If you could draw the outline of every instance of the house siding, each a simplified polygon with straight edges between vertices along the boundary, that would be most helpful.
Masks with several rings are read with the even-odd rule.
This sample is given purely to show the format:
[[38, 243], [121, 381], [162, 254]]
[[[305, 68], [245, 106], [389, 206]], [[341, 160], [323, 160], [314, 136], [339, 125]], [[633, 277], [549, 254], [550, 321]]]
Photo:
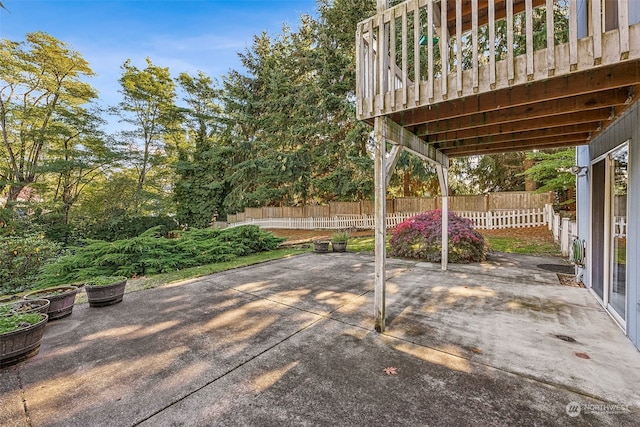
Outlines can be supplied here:
[[[640, 260], [640, 101], [629, 108], [620, 118], [589, 144], [589, 159], [594, 159], [612, 150], [625, 142], [629, 140], [628, 207], [627, 250], [627, 260]], [[638, 262], [629, 262], [627, 266], [627, 319], [626, 324], [627, 334], [636, 347], [640, 348], [640, 270]], [[580, 178], [578, 182], [579, 216], [579, 231], [581, 239], [589, 239], [589, 187], [588, 178]], [[583, 164], [587, 160], [585, 148], [579, 148], [576, 159]], [[587, 285], [591, 285], [590, 278], [587, 278]]]

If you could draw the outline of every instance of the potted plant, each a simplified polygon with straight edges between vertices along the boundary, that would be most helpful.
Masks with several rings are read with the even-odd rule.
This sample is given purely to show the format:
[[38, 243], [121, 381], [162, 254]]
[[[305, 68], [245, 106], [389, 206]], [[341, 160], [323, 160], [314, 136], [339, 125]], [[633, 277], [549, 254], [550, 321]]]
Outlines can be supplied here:
[[118, 303], [122, 301], [127, 281], [127, 277], [117, 276], [99, 276], [85, 283], [85, 289], [89, 303], [91, 307], [99, 307], [106, 306]]
[[19, 300], [7, 303], [0, 304], [0, 316], [5, 317], [20, 314], [32, 313], [37, 312], [46, 314], [50, 305], [50, 301], [46, 299], [35, 299], [33, 300]]
[[322, 240], [315, 240], [313, 241], [314, 247], [314, 252], [320, 253], [324, 253], [328, 252], [329, 248], [330, 241], [328, 240], [320, 239]]
[[45, 328], [48, 318], [47, 314], [37, 313], [16, 314], [11, 316], [6, 316], [0, 317], [0, 368], [15, 364], [35, 355], [39, 350]]
[[24, 296], [24, 300], [48, 299], [50, 303], [47, 313], [50, 320], [60, 319], [71, 314], [75, 303], [75, 299], [77, 292], [77, 287], [73, 286], [60, 286], [40, 290], [29, 293]]
[[332, 248], [333, 252], [345, 252], [347, 247], [347, 243], [349, 239], [350, 235], [348, 231], [341, 230], [333, 233], [331, 240]]

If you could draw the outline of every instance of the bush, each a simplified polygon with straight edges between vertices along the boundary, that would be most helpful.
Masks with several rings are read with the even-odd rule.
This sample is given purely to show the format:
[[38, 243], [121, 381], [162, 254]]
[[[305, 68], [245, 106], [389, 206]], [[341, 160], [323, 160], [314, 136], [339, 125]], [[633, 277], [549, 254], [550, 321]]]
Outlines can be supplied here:
[[0, 293], [5, 294], [15, 293], [29, 289], [33, 286], [37, 279], [39, 271], [45, 264], [59, 253], [61, 246], [45, 238], [42, 234], [36, 235], [35, 234], [17, 237], [3, 237], [0, 241]]
[[165, 236], [170, 232], [180, 227], [173, 217], [165, 216], [136, 216], [132, 217], [124, 216], [116, 216], [94, 224], [84, 224], [85, 229], [83, 234], [86, 238], [100, 240], [111, 241], [134, 238], [152, 228], [161, 227], [156, 229], [161, 235]]
[[98, 240], [87, 241], [85, 246], [70, 248], [71, 254], [61, 257], [55, 262], [44, 267], [39, 286], [50, 286], [81, 282], [100, 276], [123, 276], [130, 277], [160, 273], [219, 262], [229, 261], [237, 257], [275, 249], [282, 240], [256, 226], [244, 226], [228, 229], [194, 229], [176, 232], [174, 239], [161, 236], [161, 227], [153, 228], [134, 238], [109, 242]]
[[[432, 262], [441, 262], [442, 234], [442, 214], [440, 210], [434, 210], [413, 217], [400, 224], [394, 232], [390, 240], [391, 255], [403, 257], [420, 259]], [[486, 244], [483, 236], [473, 229], [471, 221], [449, 212], [448, 217], [448, 236], [449, 240], [448, 253], [448, 260], [453, 263], [460, 262], [478, 262], [484, 260], [486, 256]]]

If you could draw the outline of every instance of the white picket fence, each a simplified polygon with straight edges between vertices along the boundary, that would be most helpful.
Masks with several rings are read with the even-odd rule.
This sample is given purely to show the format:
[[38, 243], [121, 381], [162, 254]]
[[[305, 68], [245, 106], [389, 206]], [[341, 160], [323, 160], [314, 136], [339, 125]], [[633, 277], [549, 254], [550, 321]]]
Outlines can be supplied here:
[[[548, 227], [553, 233], [554, 241], [559, 244], [563, 255], [569, 256], [571, 249], [573, 240], [578, 237], [578, 232], [576, 223], [568, 218], [561, 218], [559, 214], [554, 213], [551, 205], [545, 205], [545, 217], [549, 218]], [[614, 220], [614, 232], [616, 237], [621, 238], [625, 238], [627, 234], [627, 218], [624, 216], [616, 216]]]
[[[283, 218], [251, 219], [230, 224], [229, 227], [234, 227], [242, 225], [255, 225], [269, 229], [304, 229], [308, 230], [319, 229], [329, 229], [329, 230], [354, 228], [359, 229], [373, 229], [375, 225], [374, 215], [364, 215], [337, 215], [332, 217], [314, 218]], [[546, 209], [524, 209], [522, 210], [503, 210], [483, 212], [454, 212], [459, 216], [470, 219], [476, 229], [495, 229], [529, 227], [547, 225], [546, 213]], [[386, 216], [386, 228], [392, 228], [419, 213], [393, 213]]]

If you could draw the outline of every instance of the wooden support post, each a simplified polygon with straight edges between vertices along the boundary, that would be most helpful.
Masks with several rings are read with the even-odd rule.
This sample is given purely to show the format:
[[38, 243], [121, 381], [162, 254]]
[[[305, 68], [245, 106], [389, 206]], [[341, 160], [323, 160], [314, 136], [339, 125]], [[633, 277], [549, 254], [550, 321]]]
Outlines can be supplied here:
[[526, 36], [526, 71], [528, 80], [533, 80], [534, 72], [534, 55], [533, 32], [533, 11], [532, 0], [525, 0], [525, 8]]
[[441, 270], [446, 272], [448, 263], [448, 169], [441, 164], [437, 164], [437, 169], [441, 191], [442, 207], [441, 211], [442, 219], [442, 240], [441, 244], [442, 248], [441, 255]]
[[515, 76], [514, 49], [513, 51], [514, 41], [514, 21], [513, 4], [513, 0], [506, 0], [507, 12], [507, 16], [506, 20], [507, 24], [507, 72], [509, 84], [510, 85], [513, 83]]
[[463, 93], [463, 84], [462, 77], [463, 73], [462, 56], [462, 19], [460, 18], [462, 15], [462, 0], [456, 0], [456, 45], [457, 43], [456, 52], [456, 77], [457, 93], [460, 98]]
[[569, 0], [569, 46], [570, 68], [571, 71], [574, 71], [577, 67], [578, 56], [577, 51], [577, 41], [578, 37], [577, 36], [578, 32], [577, 27], [577, 0]]
[[555, 36], [554, 25], [553, 0], [546, 0], [546, 8], [547, 42], [547, 62], [548, 76], [553, 76], [555, 73]]
[[374, 315], [375, 323], [374, 327], [377, 332], [384, 332], [385, 328], [386, 257], [386, 167], [385, 163], [386, 151], [386, 128], [383, 117], [376, 117], [374, 125], [374, 138], [375, 150], [374, 171], [375, 177], [374, 181], [375, 189], [375, 271], [374, 304]]
[[628, 59], [629, 51], [629, 20], [628, 5], [628, 1], [624, 0], [618, 0], [618, 27], [620, 42], [620, 51], [621, 55], [619, 59], [624, 60]]
[[589, 3], [591, 10], [591, 15], [592, 33], [593, 47], [594, 65], [600, 65], [602, 57], [602, 28], [601, 3], [598, 1], [593, 1]]
[[402, 145], [393, 145], [386, 161], [386, 178], [385, 183], [387, 188], [388, 187], [399, 158], [402, 151], [403, 147]]

